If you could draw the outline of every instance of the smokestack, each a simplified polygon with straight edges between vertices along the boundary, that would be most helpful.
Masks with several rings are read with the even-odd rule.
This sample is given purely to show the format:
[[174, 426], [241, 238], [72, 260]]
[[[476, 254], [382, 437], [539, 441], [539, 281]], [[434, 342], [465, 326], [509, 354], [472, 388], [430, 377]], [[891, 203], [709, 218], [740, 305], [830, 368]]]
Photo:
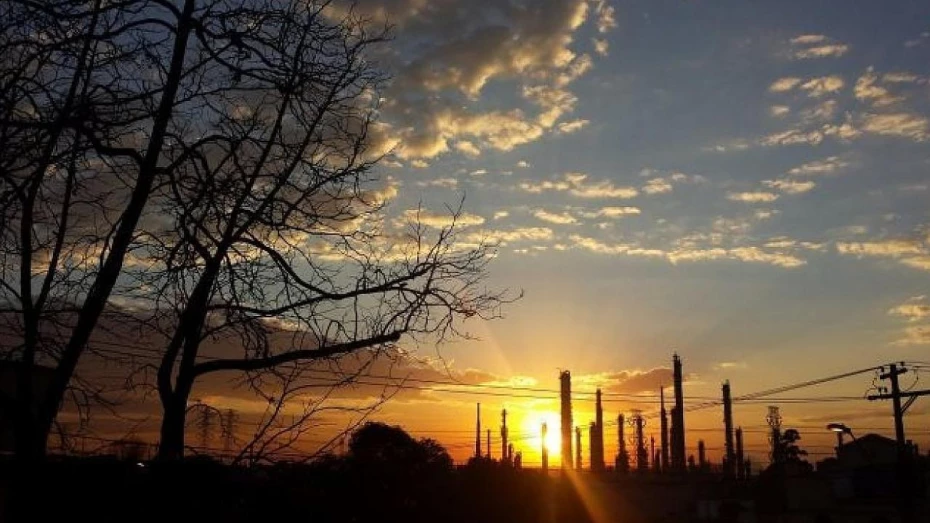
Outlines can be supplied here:
[[476, 420], [476, 430], [475, 453], [475, 457], [480, 459], [481, 455], [481, 431], [480, 408], [480, 403], [477, 403]]
[[544, 475], [548, 475], [548, 452], [546, 444], [547, 430], [548, 432], [547, 425], [544, 421], [541, 428], [541, 447], [542, 470]]
[[645, 445], [643, 430], [644, 420], [640, 411], [636, 410], [633, 415], [633, 419], [636, 427], [636, 442], [637, 470], [642, 471], [648, 470], [648, 457]]
[[661, 465], [661, 469], [663, 472], [667, 472], [669, 467], [669, 452], [668, 429], [668, 418], [664, 400], [664, 387], [660, 387], [660, 425]]
[[487, 436], [486, 442], [486, 446], [487, 450], [486, 452], [486, 456], [488, 460], [491, 460], [492, 455], [491, 454], [491, 430], [487, 428], [486, 438]]
[[673, 355], [673, 374], [674, 384], [675, 406], [672, 417], [673, 437], [672, 460], [672, 466], [677, 472], [685, 472], [685, 436], [683, 395], [682, 380], [682, 363], [677, 353]]
[[722, 386], [722, 390], [724, 413], [725, 435], [725, 446], [724, 473], [727, 478], [732, 478], [734, 475], [734, 467], [736, 460], [734, 450], [732, 418], [732, 406], [730, 386], [728, 379]]
[[706, 453], [705, 444], [703, 440], [698, 440], [698, 462], [700, 471], [704, 471], [706, 467]]
[[623, 414], [619, 414], [617, 419], [618, 435], [618, 452], [615, 465], [617, 471], [621, 473], [627, 473], [629, 466], [629, 457], [627, 453], [625, 437], [624, 435], [625, 421]]
[[736, 447], [736, 472], [738, 479], [745, 479], [743, 445], [743, 433], [741, 427], [735, 429]]
[[596, 389], [596, 416], [594, 425], [594, 429], [591, 436], [592, 442], [591, 454], [592, 458], [590, 466], [591, 470], [597, 472], [603, 472], [605, 468], [603, 430], [604, 426], [603, 421], [602, 398], [601, 389]]
[[658, 461], [656, 458], [657, 456], [655, 449], [655, 439], [654, 435], [650, 435], [650, 457], [652, 460], [653, 470], [657, 470], [659, 466]]
[[575, 428], [575, 444], [576, 448], [575, 469], [580, 471], [582, 468], [582, 434], [581, 427], [579, 426]]
[[572, 468], [572, 429], [573, 425], [571, 395], [571, 376], [569, 371], [564, 371], [560, 373], [561, 421], [561, 458], [562, 467], [568, 469]]
[[501, 434], [501, 440], [502, 462], [509, 462], [510, 458], [508, 450], [508, 436], [507, 417], [507, 413], [506, 409], [502, 409], [502, 424], [500, 432]]

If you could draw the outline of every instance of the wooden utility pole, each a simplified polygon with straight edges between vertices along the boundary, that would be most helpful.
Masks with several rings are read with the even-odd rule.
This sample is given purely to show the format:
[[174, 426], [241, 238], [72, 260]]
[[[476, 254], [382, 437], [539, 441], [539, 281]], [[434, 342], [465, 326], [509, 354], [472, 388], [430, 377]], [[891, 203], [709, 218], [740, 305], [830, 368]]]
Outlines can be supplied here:
[[[917, 398], [921, 396], [930, 395], [930, 390], [913, 391], [901, 392], [899, 383], [898, 376], [907, 372], [907, 368], [902, 363], [900, 367], [896, 364], [890, 364], [888, 372], [881, 373], [879, 378], [890, 381], [891, 392], [866, 396], [870, 401], [892, 399], [898, 458], [897, 468], [898, 478], [898, 488], [901, 505], [901, 513], [903, 518], [909, 522], [911, 514], [911, 493], [914, 487], [911, 450], [908, 445], [905, 434], [903, 418], [905, 413]], [[907, 398], [902, 406], [901, 398]]]

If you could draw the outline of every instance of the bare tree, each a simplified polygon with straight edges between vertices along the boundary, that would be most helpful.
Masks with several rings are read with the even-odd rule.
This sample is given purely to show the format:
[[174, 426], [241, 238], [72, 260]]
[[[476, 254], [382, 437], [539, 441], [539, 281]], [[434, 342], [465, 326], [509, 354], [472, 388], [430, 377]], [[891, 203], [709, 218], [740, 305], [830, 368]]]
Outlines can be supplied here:
[[[168, 125], [184, 95], [178, 96], [186, 75], [197, 66], [186, 58], [196, 1], [188, 0], [179, 8], [173, 2], [137, 0], [76, 2], [68, 0], [9, 0], [0, 6], [0, 106], [0, 254], [3, 258], [0, 274], [0, 299], [5, 325], [20, 341], [4, 353], [4, 359], [18, 363], [17, 395], [7, 401], [6, 409], [15, 413], [16, 451], [21, 458], [40, 458], [46, 451], [49, 432], [81, 358], [118, 281], [138, 225], [157, 180], [167, 166], [163, 154], [168, 142]], [[36, 363], [51, 367], [48, 385], [39, 392], [34, 381]]]
[[[505, 296], [482, 287], [492, 249], [487, 244], [455, 244], [457, 209], [450, 209], [449, 225], [433, 230], [413, 220], [398, 229], [383, 220], [384, 192], [394, 188], [377, 188], [371, 169], [379, 159], [373, 134], [383, 76], [370, 60], [372, 47], [384, 40], [384, 31], [370, 32], [369, 24], [349, 11], [330, 10], [326, 4], [298, 1], [269, 1], [254, 5], [224, 4], [195, 17], [193, 37], [202, 73], [194, 76], [187, 92], [201, 100], [192, 114], [177, 119], [169, 134], [174, 145], [165, 184], [158, 189], [147, 225], [132, 251], [148, 262], [135, 273], [133, 298], [145, 302], [168, 339], [156, 381], [164, 412], [159, 453], [163, 460], [183, 457], [185, 416], [192, 389], [200, 376], [230, 370], [256, 377], [286, 365], [298, 365], [358, 352], [392, 350], [403, 334], [444, 337], [460, 334], [458, 320], [473, 316], [494, 317]], [[238, 347], [239, 353], [201, 354], [201, 345], [207, 339]]]

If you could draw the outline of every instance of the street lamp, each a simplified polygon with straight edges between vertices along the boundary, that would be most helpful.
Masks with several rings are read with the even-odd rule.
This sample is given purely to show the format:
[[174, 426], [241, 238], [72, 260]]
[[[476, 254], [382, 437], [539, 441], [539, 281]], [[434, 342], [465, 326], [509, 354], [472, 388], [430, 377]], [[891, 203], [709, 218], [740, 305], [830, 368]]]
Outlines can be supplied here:
[[855, 441], [855, 437], [853, 434], [851, 429], [844, 424], [837, 422], [827, 424], [826, 428], [836, 433], [837, 435], [837, 445], [836, 449], [837, 459], [839, 459], [840, 448], [842, 447], [843, 443], [843, 435], [848, 433]]

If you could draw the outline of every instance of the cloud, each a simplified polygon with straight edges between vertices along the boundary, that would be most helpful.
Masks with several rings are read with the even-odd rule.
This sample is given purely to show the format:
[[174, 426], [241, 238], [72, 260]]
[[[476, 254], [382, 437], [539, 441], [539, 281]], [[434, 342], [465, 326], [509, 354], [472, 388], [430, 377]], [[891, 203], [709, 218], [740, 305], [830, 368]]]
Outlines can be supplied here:
[[812, 59], [830, 57], [838, 57], [847, 53], [849, 49], [848, 45], [837, 42], [824, 35], [816, 34], [808, 34], [795, 37], [790, 40], [794, 59]]
[[493, 220], [497, 220], [508, 217], [510, 213], [508, 212], [510, 211], [496, 211], [493, 215]]
[[578, 220], [568, 212], [557, 213], [553, 213], [540, 209], [533, 212], [534, 217], [546, 222], [563, 225], [570, 224], [575, 224]]
[[606, 39], [598, 38], [593, 38], [592, 43], [594, 47], [596, 53], [601, 56], [607, 56], [609, 53], [609, 44]]
[[791, 90], [798, 86], [802, 82], [802, 78], [792, 77], [784, 77], [778, 79], [769, 86], [769, 91], [774, 92], [786, 92]]
[[468, 156], [475, 157], [479, 156], [481, 152], [479, 148], [473, 143], [469, 141], [465, 140], [457, 141], [455, 145], [456, 150]]
[[891, 113], [889, 114], [865, 114], [862, 121], [861, 129], [865, 132], [881, 135], [908, 138], [915, 141], [926, 141], [930, 135], [930, 120], [923, 116], [910, 113]]
[[905, 346], [914, 345], [926, 345], [930, 344], [930, 325], [912, 325], [914, 326], [909, 326], [904, 329], [904, 336], [894, 341], [892, 345], [901, 345]]
[[794, 176], [808, 176], [833, 174], [849, 166], [851, 164], [837, 156], [831, 156], [820, 160], [815, 160], [790, 169], [787, 174]]
[[930, 32], [922, 32], [918, 37], [905, 41], [903, 45], [907, 48], [911, 48], [919, 46], [924, 43], [930, 40]]
[[588, 125], [590, 121], [586, 119], [578, 119], [567, 122], [563, 122], [558, 125], [558, 132], [566, 134], [573, 133], [583, 128]]
[[554, 235], [553, 231], [547, 227], [524, 227], [507, 230], [487, 230], [475, 231], [469, 234], [465, 239], [466, 242], [478, 243], [484, 241], [505, 245], [515, 242], [524, 241], [540, 241], [552, 239]]
[[903, 97], [892, 95], [888, 89], [882, 86], [878, 85], [879, 78], [874, 72], [873, 68], [869, 67], [865, 73], [857, 79], [854, 89], [854, 95], [858, 100], [871, 103], [873, 107], [882, 107], [890, 105], [903, 100]]
[[907, 72], [891, 72], [883, 75], [882, 78], [882, 82], [893, 83], [916, 83], [925, 82], [924, 79], [915, 74]]
[[439, 229], [450, 227], [454, 224], [458, 227], [468, 227], [483, 224], [485, 220], [483, 217], [467, 213], [460, 213], [457, 217], [451, 213], [446, 214], [438, 213], [424, 209], [407, 209], [402, 214], [403, 222], [419, 223], [428, 227]]
[[806, 35], [801, 35], [793, 38], [789, 41], [793, 45], [805, 45], [818, 44], [828, 40], [825, 35], [808, 34]]
[[610, 198], [629, 199], [637, 196], [639, 192], [636, 188], [625, 186], [616, 186], [607, 180], [591, 183], [586, 182], [587, 175], [580, 173], [566, 173], [561, 180], [526, 181], [519, 183], [519, 188], [527, 192], [538, 194], [547, 191], [566, 191], [577, 197], [584, 198]]
[[820, 97], [829, 94], [835, 93], [841, 90], [845, 85], [844, 79], [837, 75], [830, 75], [821, 77], [811, 78], [800, 85], [800, 89], [807, 91], [809, 96], [814, 97]]
[[423, 160], [419, 159], [414, 160], [409, 163], [412, 167], [420, 169], [428, 168], [429, 167], [429, 163]]
[[835, 247], [839, 253], [853, 255], [860, 257], [867, 256], [888, 257], [897, 258], [909, 255], [920, 254], [924, 252], [923, 246], [920, 241], [909, 239], [889, 239], [869, 242], [838, 242]]
[[908, 322], [913, 322], [922, 320], [926, 318], [930, 318], [930, 303], [925, 295], [910, 297], [907, 301], [888, 310], [888, 314], [905, 318]]
[[779, 195], [775, 193], [762, 191], [758, 191], [754, 192], [731, 192], [727, 193], [727, 200], [751, 203], [764, 202], [771, 202], [778, 199]]
[[[661, 367], [643, 371], [639, 370], [626, 370], [587, 375], [578, 375], [572, 376], [573, 382], [584, 388], [598, 387], [605, 392], [620, 394], [631, 394], [652, 393], [657, 395], [660, 388], [664, 386], [671, 386], [673, 382], [673, 372], [671, 368]], [[687, 376], [682, 378], [687, 380]]]
[[729, 260], [764, 264], [787, 268], [795, 268], [805, 265], [806, 261], [796, 255], [779, 250], [766, 250], [752, 246], [726, 248], [722, 247], [701, 248], [692, 246], [683, 246], [670, 250], [642, 247], [629, 243], [606, 243], [594, 238], [577, 235], [571, 235], [570, 239], [574, 247], [605, 255], [623, 255], [636, 257], [661, 258], [673, 264], [685, 262], [695, 262], [721, 260]]
[[769, 114], [774, 117], [779, 118], [787, 116], [790, 111], [790, 107], [785, 105], [774, 105], [769, 107]]
[[454, 189], [458, 186], [458, 180], [454, 178], [445, 177], [443, 178], [438, 178], [430, 180], [420, 181], [416, 182], [416, 185], [423, 187], [438, 187]]
[[812, 181], [801, 181], [781, 179], [779, 180], [766, 180], [761, 183], [767, 187], [778, 190], [786, 194], [799, 194], [807, 192], [813, 189], [817, 185]]
[[615, 11], [614, 7], [608, 4], [606, 0], [602, 0], [598, 2], [596, 9], [598, 32], [602, 34], [610, 32], [610, 31], [618, 26], [615, 19]]
[[674, 189], [671, 183], [663, 178], [652, 178], [642, 187], [642, 191], [647, 194], [661, 194], [670, 192]]
[[[374, 27], [387, 23], [395, 28], [391, 46], [377, 58], [394, 79], [383, 93], [380, 111], [385, 135], [381, 141], [401, 159], [431, 158], [452, 149], [471, 155], [485, 149], [507, 150], [534, 141], [547, 134], [559, 132], [559, 120], [574, 109], [576, 98], [567, 88], [572, 82], [592, 69], [595, 59], [578, 50], [580, 29], [590, 18], [605, 35], [616, 25], [613, 8], [605, 3], [595, 5], [588, 0], [550, 0], [528, 4], [478, 0], [470, 2], [428, 2], [424, 0], [361, 1], [353, 5], [353, 14], [369, 20]], [[514, 92], [530, 102], [529, 107], [509, 101], [514, 98], [499, 95], [508, 91]], [[494, 97], [484, 95], [489, 85], [495, 86]], [[579, 124], [568, 123], [568, 130], [577, 130]]]
[[525, 160], [519, 160], [516, 165], [516, 167], [521, 168], [528, 168], [531, 166], [530, 163]]
[[636, 207], [625, 206], [623, 207], [605, 207], [593, 213], [593, 217], [617, 218], [634, 215], [638, 215], [641, 213], [640, 209]]

